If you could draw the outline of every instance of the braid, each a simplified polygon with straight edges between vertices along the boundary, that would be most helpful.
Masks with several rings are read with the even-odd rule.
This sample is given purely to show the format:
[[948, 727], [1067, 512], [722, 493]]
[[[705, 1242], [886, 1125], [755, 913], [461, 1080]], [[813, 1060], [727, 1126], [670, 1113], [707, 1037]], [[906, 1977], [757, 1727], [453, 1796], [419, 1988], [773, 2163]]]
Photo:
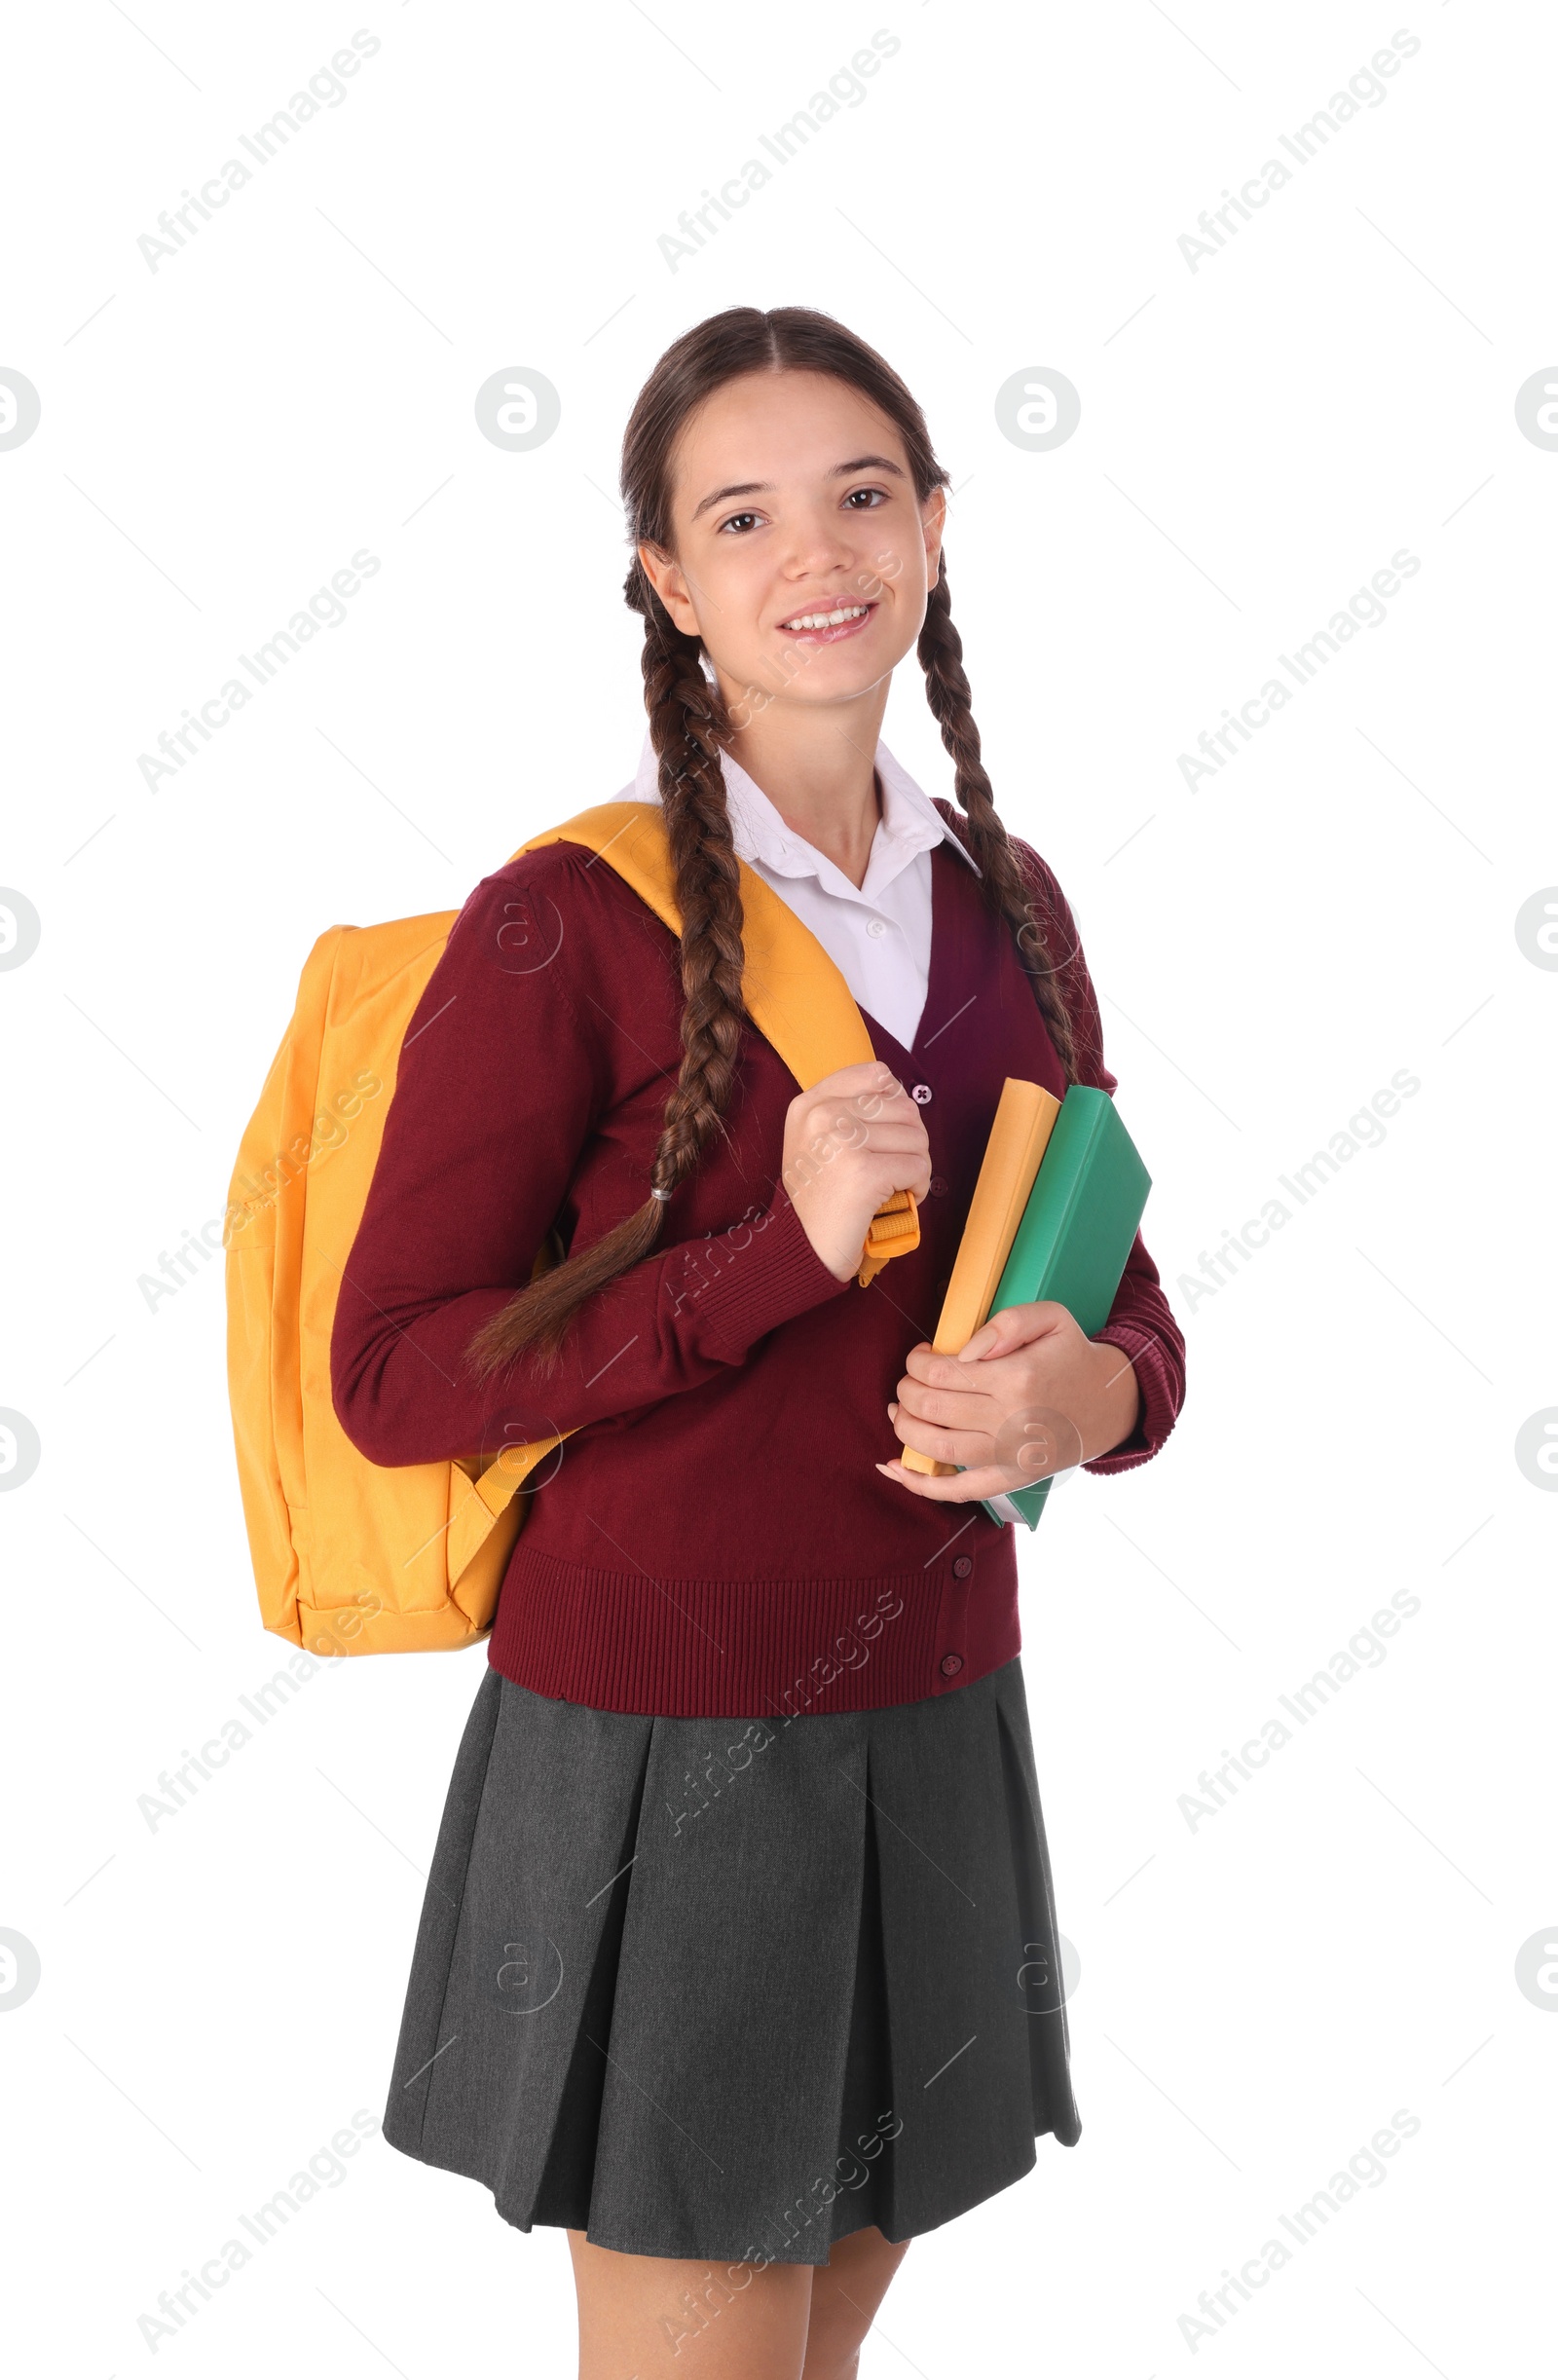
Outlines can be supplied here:
[[623, 588], [627, 604], [646, 617], [642, 666], [651, 739], [659, 763], [659, 787], [681, 917], [682, 1060], [650, 1167], [649, 1195], [642, 1206], [585, 1249], [541, 1273], [475, 1334], [469, 1353], [480, 1375], [490, 1376], [529, 1348], [544, 1371], [554, 1368], [573, 1315], [586, 1299], [653, 1251], [671, 1196], [694, 1170], [704, 1147], [721, 1125], [733, 1086], [744, 1022], [742, 911], [737, 861], [727, 810], [720, 749], [732, 732], [720, 690], [702, 674], [700, 639], [679, 632], [636, 558]]
[[[719, 1127], [732, 1090], [743, 1026], [743, 915], [737, 861], [727, 810], [720, 750], [732, 733], [720, 691], [701, 672], [701, 641], [678, 630], [636, 560], [627, 581], [627, 601], [647, 618], [642, 663], [651, 738], [659, 762], [659, 792], [673, 865], [681, 925], [681, 965], [685, 1003], [681, 1024], [683, 1056], [678, 1084], [668, 1102], [651, 1168], [651, 1189], [671, 1193], [691, 1173], [706, 1143]], [[665, 1199], [652, 1201], [656, 1226]]]
[[972, 712], [969, 681], [962, 664], [962, 641], [952, 621], [944, 556], [936, 586], [931, 591], [916, 651], [925, 674], [927, 698], [954, 765], [956, 800], [967, 817], [970, 839], [988, 906], [1009, 925], [1068, 1085], [1078, 1080], [1075, 1034], [1057, 970], [1072, 954], [1057, 962], [1052, 954], [1033, 896], [995, 804], [989, 780], [981, 761], [981, 739]]

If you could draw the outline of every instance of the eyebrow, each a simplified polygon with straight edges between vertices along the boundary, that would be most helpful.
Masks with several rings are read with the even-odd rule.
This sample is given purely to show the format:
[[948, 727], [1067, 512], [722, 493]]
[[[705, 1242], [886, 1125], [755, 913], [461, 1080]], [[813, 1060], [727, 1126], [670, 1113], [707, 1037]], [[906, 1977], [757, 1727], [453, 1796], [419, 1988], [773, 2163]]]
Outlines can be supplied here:
[[[694, 509], [691, 518], [695, 520], [711, 507], [740, 496], [772, 492], [772, 483], [748, 482], [730, 484], [705, 497]], [[902, 479], [905, 475], [901, 465], [880, 455], [867, 455], [840, 464], [833, 467], [826, 476], [833, 478], [848, 476], [867, 468], [878, 468]]]

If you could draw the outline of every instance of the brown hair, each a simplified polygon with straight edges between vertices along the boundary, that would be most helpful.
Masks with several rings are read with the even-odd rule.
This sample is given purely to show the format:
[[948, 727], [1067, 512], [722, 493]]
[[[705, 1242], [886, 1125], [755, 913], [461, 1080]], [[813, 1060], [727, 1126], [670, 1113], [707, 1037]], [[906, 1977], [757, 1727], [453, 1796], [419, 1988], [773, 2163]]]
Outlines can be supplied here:
[[[653, 1250], [669, 1198], [693, 1171], [730, 1097], [744, 1024], [742, 906], [720, 755], [735, 731], [718, 686], [703, 673], [701, 639], [679, 631], [651, 585], [635, 549], [645, 542], [673, 552], [671, 464], [677, 439], [693, 411], [727, 382], [751, 373], [788, 370], [823, 373], [855, 388], [892, 423], [903, 440], [920, 502], [950, 477], [935, 457], [924, 417], [906, 386], [878, 353], [835, 319], [807, 308], [733, 308], [706, 319], [667, 348], [640, 393], [624, 434], [620, 481], [634, 559], [624, 586], [625, 601], [646, 620], [641, 667], [681, 918], [682, 1062], [650, 1169], [649, 1193], [640, 1207], [587, 1247], [538, 1275], [476, 1333], [469, 1352], [479, 1371], [491, 1375], [527, 1348], [551, 1366], [579, 1304]], [[1077, 1079], [1073, 1025], [1030, 889], [994, 805], [950, 608], [944, 556], [917, 645], [928, 699], [955, 771], [955, 790], [988, 907], [1011, 930], [1068, 1083]]]

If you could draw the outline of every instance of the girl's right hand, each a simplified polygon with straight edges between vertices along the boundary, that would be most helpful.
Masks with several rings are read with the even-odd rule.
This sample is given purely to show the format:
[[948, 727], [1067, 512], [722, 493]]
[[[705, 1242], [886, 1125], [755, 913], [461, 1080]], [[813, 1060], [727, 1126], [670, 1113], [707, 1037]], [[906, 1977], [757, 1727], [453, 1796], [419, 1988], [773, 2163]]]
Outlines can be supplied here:
[[837, 1280], [848, 1281], [859, 1269], [866, 1236], [875, 1211], [895, 1190], [909, 1190], [923, 1200], [932, 1177], [928, 1139], [920, 1110], [883, 1061], [872, 1060], [838, 1069], [791, 1101], [786, 1120], [781, 1177], [813, 1250]]

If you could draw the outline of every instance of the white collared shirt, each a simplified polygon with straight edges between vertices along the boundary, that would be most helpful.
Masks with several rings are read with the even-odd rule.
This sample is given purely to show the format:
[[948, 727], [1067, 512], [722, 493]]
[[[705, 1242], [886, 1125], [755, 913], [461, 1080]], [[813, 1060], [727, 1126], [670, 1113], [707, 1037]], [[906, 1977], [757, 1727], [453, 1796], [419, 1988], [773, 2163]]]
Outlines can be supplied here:
[[[789, 828], [771, 800], [728, 754], [721, 755], [734, 847], [814, 934], [839, 968], [857, 1003], [908, 1051], [913, 1046], [927, 995], [932, 943], [932, 850], [944, 839], [978, 875], [977, 865], [924, 792], [879, 741], [873, 760], [881, 787], [882, 805], [862, 885], [857, 887], [835, 863]], [[658, 762], [647, 731], [637, 776], [619, 799], [658, 800]]]

